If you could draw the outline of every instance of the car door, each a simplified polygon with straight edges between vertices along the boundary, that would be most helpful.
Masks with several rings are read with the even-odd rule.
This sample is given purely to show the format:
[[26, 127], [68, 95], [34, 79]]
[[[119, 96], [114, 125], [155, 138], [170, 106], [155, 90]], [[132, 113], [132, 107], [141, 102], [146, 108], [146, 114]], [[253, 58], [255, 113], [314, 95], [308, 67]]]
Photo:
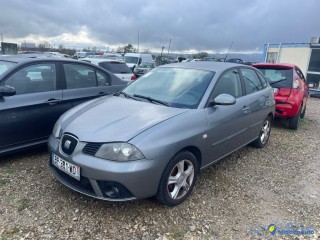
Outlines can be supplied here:
[[268, 114], [269, 112], [269, 102], [272, 100], [270, 95], [270, 91], [265, 88], [269, 85], [265, 81], [261, 81], [262, 75], [260, 79], [257, 73], [254, 69], [246, 67], [240, 67], [239, 70], [241, 76], [243, 80], [243, 84], [245, 92], [245, 96], [243, 98], [243, 109], [246, 109], [247, 114], [245, 120], [247, 124], [248, 130], [245, 137], [247, 139], [250, 141], [255, 139], [258, 135], [261, 129], [263, 122]]
[[63, 92], [63, 101], [68, 102], [75, 106], [85, 101], [101, 96], [110, 94], [116, 91], [112, 85], [112, 77], [108, 74], [104, 72], [99, 69], [89, 65], [74, 63], [68, 63], [64, 62], [61, 67], [65, 80], [65, 86]]
[[65, 110], [63, 105], [60, 104], [62, 97], [62, 91], [57, 89], [57, 79], [56, 64], [53, 62], [46, 62], [40, 63], [29, 64], [19, 69], [5, 79], [4, 84], [15, 88], [16, 94], [12, 96], [0, 97], [0, 104], [0, 150], [14, 148], [18, 146], [27, 145], [34, 143], [45, 142], [51, 132], [55, 122]]
[[248, 124], [246, 121], [249, 113], [246, 109], [246, 102], [244, 99], [242, 85], [238, 69], [234, 68], [226, 71], [219, 77], [211, 95], [209, 101], [214, 100], [219, 94], [229, 94], [236, 98], [236, 103], [233, 105], [216, 105], [212, 107], [208, 107], [205, 109], [208, 122], [208, 129], [207, 138], [210, 144], [209, 154], [212, 156], [212, 160], [220, 159], [229, 153], [245, 144], [249, 140], [242, 137], [246, 135]]

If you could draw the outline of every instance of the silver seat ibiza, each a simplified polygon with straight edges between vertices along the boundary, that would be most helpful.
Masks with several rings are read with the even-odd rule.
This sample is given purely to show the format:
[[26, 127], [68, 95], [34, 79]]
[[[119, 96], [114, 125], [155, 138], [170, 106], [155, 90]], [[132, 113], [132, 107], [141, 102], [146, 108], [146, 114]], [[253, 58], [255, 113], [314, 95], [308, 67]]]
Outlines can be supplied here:
[[66, 112], [56, 123], [48, 142], [50, 151], [50, 170], [58, 180], [71, 189], [95, 198], [113, 201], [122, 201], [145, 198], [155, 196], [158, 201], [167, 206], [176, 206], [188, 198], [195, 184], [200, 170], [214, 163], [247, 144], [260, 148], [265, 146], [268, 141], [275, 109], [275, 103], [272, 89], [258, 70], [248, 66], [230, 63], [197, 62], [164, 65], [152, 70], [128, 86], [124, 90], [113, 95], [86, 102]]

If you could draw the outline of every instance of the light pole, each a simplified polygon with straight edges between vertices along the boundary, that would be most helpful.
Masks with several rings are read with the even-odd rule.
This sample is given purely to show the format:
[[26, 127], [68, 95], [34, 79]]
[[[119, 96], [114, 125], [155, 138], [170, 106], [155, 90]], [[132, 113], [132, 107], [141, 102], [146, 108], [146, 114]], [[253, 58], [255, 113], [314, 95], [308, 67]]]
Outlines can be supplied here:
[[161, 56], [162, 58], [162, 54], [165, 47], [163, 45], [162, 47]]

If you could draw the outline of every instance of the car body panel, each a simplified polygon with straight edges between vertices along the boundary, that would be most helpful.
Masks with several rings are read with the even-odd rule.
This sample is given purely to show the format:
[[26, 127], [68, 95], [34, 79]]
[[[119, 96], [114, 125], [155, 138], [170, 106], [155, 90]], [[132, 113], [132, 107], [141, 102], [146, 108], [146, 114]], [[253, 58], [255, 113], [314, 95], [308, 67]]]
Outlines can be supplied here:
[[[93, 142], [128, 141], [139, 133], [159, 123], [184, 112], [187, 111], [186, 109], [170, 108], [160, 105], [154, 105], [144, 102], [138, 101], [131, 99], [121, 98], [113, 96], [98, 104], [97, 103], [93, 109], [90, 104], [73, 115], [72, 116], [73, 120], [71, 122], [67, 119], [64, 120], [69, 122], [64, 128], [66, 132], [79, 132], [79, 126], [86, 126], [86, 130], [77, 135], [80, 141]], [[126, 107], [127, 111], [121, 111]], [[100, 116], [95, 118], [91, 116]]]

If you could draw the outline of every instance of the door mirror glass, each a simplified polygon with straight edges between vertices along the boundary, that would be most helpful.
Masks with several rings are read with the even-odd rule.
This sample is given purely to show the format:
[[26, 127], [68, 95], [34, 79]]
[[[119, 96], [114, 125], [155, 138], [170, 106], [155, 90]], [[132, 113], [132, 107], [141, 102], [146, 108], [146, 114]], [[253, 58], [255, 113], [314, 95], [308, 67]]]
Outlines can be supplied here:
[[11, 96], [16, 94], [16, 91], [14, 87], [8, 86], [0, 86], [0, 96]]

